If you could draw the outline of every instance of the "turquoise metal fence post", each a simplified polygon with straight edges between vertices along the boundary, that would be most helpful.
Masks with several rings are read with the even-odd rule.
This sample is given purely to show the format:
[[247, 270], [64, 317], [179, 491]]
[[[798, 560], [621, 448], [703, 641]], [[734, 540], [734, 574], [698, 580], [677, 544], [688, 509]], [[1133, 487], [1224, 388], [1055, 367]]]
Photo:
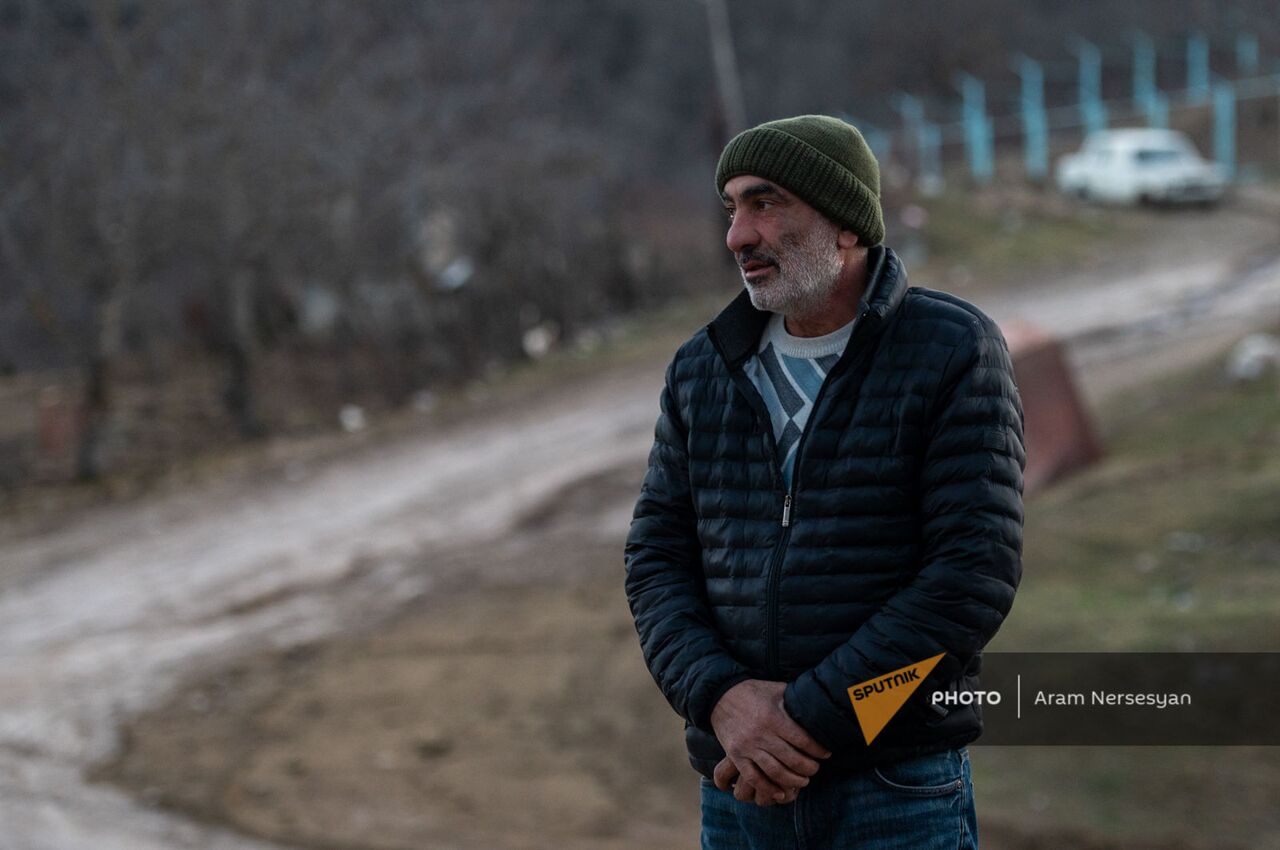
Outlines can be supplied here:
[[1156, 83], [1156, 68], [1157, 56], [1155, 47], [1150, 37], [1144, 33], [1140, 32], [1134, 35], [1133, 76], [1133, 99], [1145, 116], [1148, 127], [1167, 128], [1168, 118], [1167, 99], [1158, 89]]
[[895, 92], [892, 98], [893, 107], [899, 113], [907, 127], [909, 133], [915, 136], [918, 128], [923, 121], [923, 107], [918, 98], [905, 92]]
[[1097, 46], [1081, 38], [1077, 38], [1073, 41], [1079, 64], [1078, 73], [1078, 97], [1082, 120], [1088, 133], [1105, 129], [1107, 124], [1106, 110], [1101, 98], [1101, 53]]
[[961, 73], [956, 77], [963, 99], [963, 117], [964, 133], [971, 174], [975, 181], [982, 184], [989, 183], [994, 174], [992, 126], [985, 109], [985, 87], [981, 80], [967, 73]]
[[1161, 97], [1156, 88], [1156, 52], [1152, 40], [1144, 33], [1138, 33], [1134, 38], [1133, 75], [1133, 98], [1146, 117], [1148, 127], [1165, 127], [1167, 122], [1167, 115], [1162, 108]]
[[1233, 178], [1235, 174], [1236, 158], [1236, 133], [1235, 129], [1236, 95], [1233, 84], [1228, 81], [1218, 81], [1213, 87], [1214, 121], [1214, 155], [1216, 160], [1226, 171], [1228, 178]]
[[1210, 59], [1208, 42], [1205, 36], [1197, 33], [1189, 37], [1187, 44], [1187, 93], [1188, 99], [1194, 102], [1204, 102], [1210, 96]]
[[1150, 127], [1161, 128], [1168, 128], [1168, 98], [1164, 93], [1157, 92], [1153, 97], [1149, 105], [1148, 116], [1148, 123]]
[[843, 118], [849, 123], [857, 127], [879, 162], [887, 162], [892, 152], [892, 138], [889, 132], [864, 121], [859, 121], [845, 114]]
[[1133, 46], [1133, 100], [1139, 104], [1145, 104], [1154, 95], [1156, 88], [1155, 78], [1156, 64], [1156, 52], [1151, 38], [1144, 33], [1140, 32], [1134, 35]]
[[923, 171], [923, 156], [920, 146], [920, 128], [923, 122], [923, 107], [917, 97], [904, 92], [896, 92], [891, 99], [895, 109], [901, 116], [911, 144], [915, 146], [917, 176]]
[[941, 164], [941, 130], [937, 125], [927, 122], [920, 122], [918, 145], [920, 153], [923, 184], [932, 192], [940, 191], [943, 185], [943, 178]]
[[939, 185], [942, 178], [940, 162], [940, 133], [936, 127], [925, 120], [923, 106], [918, 98], [903, 92], [897, 92], [893, 98], [893, 105], [902, 117], [914, 144], [916, 153], [917, 179], [935, 188]]
[[1044, 76], [1041, 64], [1021, 54], [1015, 67], [1021, 79], [1021, 96], [1020, 100], [1024, 138], [1024, 157], [1028, 178], [1041, 181], [1048, 175], [1047, 123], [1043, 98]]
[[1256, 74], [1259, 69], [1258, 39], [1255, 35], [1248, 33], [1238, 33], [1236, 41], [1236, 68], [1239, 75], [1247, 75]]

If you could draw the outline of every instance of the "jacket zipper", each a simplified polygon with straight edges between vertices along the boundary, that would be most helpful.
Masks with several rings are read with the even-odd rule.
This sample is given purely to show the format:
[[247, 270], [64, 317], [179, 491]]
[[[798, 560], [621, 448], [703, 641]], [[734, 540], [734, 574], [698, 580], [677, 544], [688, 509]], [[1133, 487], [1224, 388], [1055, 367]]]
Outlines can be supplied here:
[[790, 523], [790, 509], [793, 498], [791, 493], [787, 493], [784, 500], [784, 509], [782, 521], [783, 532], [771, 558], [767, 575], [766, 616], [766, 667], [769, 676], [775, 679], [780, 675], [777, 658], [779, 650], [777, 630], [779, 585], [782, 571], [781, 562], [787, 549], [791, 530]]
[[[780, 675], [777, 658], [779, 649], [777, 631], [779, 586], [781, 575], [781, 561], [789, 543], [793, 507], [797, 493], [803, 448], [828, 386], [836, 377], [834, 368], [824, 381], [815, 400], [808, 420], [797, 445], [794, 474], [790, 487], [783, 487], [784, 496], [781, 520], [782, 535], [776, 544], [766, 574], [766, 674], [775, 679]], [[748, 399], [759, 417], [764, 410], [763, 420], [770, 449], [771, 464], [775, 485], [783, 484], [777, 444], [768, 415], [758, 391], [739, 365], [730, 369], [731, 377]], [[870, 311], [863, 311], [858, 318], [858, 322], [846, 347], [852, 347], [859, 331], [864, 327]], [[868, 352], [860, 350], [849, 363], [846, 370], [860, 364]], [[713, 344], [720, 348], [713, 337]]]
[[[771, 560], [767, 577], [766, 616], [766, 664], [769, 674], [776, 679], [780, 674], [778, 659], [779, 650], [778, 629], [779, 608], [778, 597], [782, 571], [781, 562], [789, 542], [792, 514], [799, 483], [805, 442], [818, 416], [821, 403], [828, 387], [838, 376], [834, 367], [824, 380], [815, 399], [808, 419], [797, 444], [794, 469], [790, 487], [785, 491], [781, 521], [783, 533]], [[847, 347], [852, 347], [859, 330], [865, 326], [869, 310], [860, 314]], [[860, 365], [869, 352], [865, 349], [857, 352], [842, 371], [848, 371]], [[776, 465], [776, 445], [774, 452]], [[773, 428], [769, 425], [770, 435]]]

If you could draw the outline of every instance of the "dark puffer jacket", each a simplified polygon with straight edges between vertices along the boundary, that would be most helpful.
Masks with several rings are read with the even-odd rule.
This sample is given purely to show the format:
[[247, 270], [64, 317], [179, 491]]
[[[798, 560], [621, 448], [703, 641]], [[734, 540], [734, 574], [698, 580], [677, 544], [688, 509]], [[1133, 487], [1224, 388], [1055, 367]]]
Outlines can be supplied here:
[[[983, 724], [977, 707], [933, 708], [928, 697], [940, 688], [976, 689], [981, 651], [1010, 609], [1021, 572], [1022, 524], [1023, 416], [1006, 344], [996, 324], [972, 305], [950, 294], [908, 286], [904, 268], [890, 249], [871, 249], [869, 282], [851, 340], [825, 381], [799, 446], [792, 492], [785, 493], [767, 410], [742, 365], [753, 354], [769, 314], [753, 308], [745, 291], [712, 322], [681, 347], [669, 367], [648, 468], [626, 544], [626, 590], [647, 665], [670, 704], [686, 721], [686, 742], [694, 769], [708, 777], [724, 754], [710, 727], [711, 710], [727, 689], [748, 677], [788, 682], [784, 703], [789, 714], [832, 753], [822, 776], [962, 745], [978, 737]], [[847, 692], [848, 687], [941, 653], [946, 656], [869, 747], [864, 741]]]

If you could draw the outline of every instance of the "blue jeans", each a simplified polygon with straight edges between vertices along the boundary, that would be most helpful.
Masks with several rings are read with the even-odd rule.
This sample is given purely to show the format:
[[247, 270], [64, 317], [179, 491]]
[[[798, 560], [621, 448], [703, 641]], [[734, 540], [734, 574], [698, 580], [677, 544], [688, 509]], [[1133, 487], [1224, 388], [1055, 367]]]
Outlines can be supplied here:
[[884, 850], [889, 847], [916, 850], [977, 850], [978, 840], [968, 750], [963, 748], [914, 758], [865, 770], [849, 777], [823, 782], [821, 773], [788, 804], [763, 807], [737, 801], [730, 792], [720, 791], [708, 778], [701, 779], [702, 850]]

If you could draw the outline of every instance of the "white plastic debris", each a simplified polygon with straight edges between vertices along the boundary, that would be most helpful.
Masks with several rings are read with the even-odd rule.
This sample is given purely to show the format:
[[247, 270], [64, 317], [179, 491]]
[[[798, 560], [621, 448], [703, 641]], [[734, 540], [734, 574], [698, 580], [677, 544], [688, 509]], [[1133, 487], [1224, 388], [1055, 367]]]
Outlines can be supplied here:
[[474, 274], [475, 268], [474, 264], [470, 258], [463, 256], [452, 261], [440, 274], [438, 280], [438, 287], [445, 290], [455, 290], [460, 288], [470, 281]]
[[531, 359], [540, 359], [550, 352], [558, 339], [560, 329], [556, 323], [547, 321], [527, 330], [524, 334], [522, 340], [522, 345], [525, 352]]
[[359, 405], [349, 404], [343, 406], [339, 413], [339, 419], [342, 429], [349, 433], [355, 433], [365, 428], [367, 424], [367, 420], [365, 412]]
[[1273, 335], [1264, 333], [1255, 333], [1244, 338], [1233, 349], [1228, 361], [1227, 371], [1232, 380], [1240, 382], [1257, 380], [1269, 372], [1280, 367], [1280, 339]]

